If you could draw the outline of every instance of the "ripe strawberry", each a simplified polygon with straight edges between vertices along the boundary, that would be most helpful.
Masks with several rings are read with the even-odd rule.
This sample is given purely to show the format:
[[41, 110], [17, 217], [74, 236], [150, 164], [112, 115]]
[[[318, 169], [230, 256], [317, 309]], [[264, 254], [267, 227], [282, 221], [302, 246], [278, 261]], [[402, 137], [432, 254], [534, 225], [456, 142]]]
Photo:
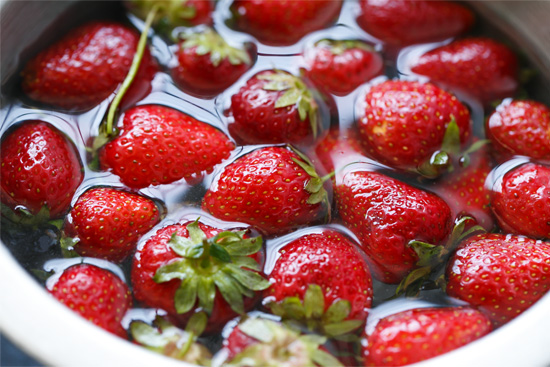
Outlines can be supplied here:
[[314, 47], [306, 49], [304, 56], [306, 67], [306, 76], [311, 80], [320, 88], [337, 95], [346, 95], [381, 72], [383, 65], [382, 58], [372, 47], [361, 41], [355, 40], [344, 40], [342, 41], [325, 39], [315, 43]]
[[48, 286], [49, 292], [62, 303], [88, 320], [108, 331], [127, 340], [127, 333], [120, 323], [123, 317], [132, 304], [131, 294], [126, 284], [110, 271], [93, 265], [85, 264], [79, 264], [67, 268], [57, 280]]
[[396, 168], [425, 170], [424, 166], [429, 163], [437, 166], [440, 152], [450, 155], [457, 153], [468, 140], [471, 132], [469, 111], [456, 97], [431, 84], [423, 84], [416, 82], [395, 80], [386, 82], [373, 86], [359, 103], [359, 132], [363, 143], [368, 153], [380, 162]]
[[66, 218], [63, 229], [64, 235], [62, 239], [62, 246], [74, 247], [75, 251], [82, 256], [96, 257], [116, 262], [120, 262], [133, 252], [140, 237], [147, 232], [160, 221], [160, 214], [155, 204], [151, 199], [135, 194], [111, 188], [94, 188], [84, 193], [78, 200]]
[[542, 239], [550, 239], [550, 167], [529, 162], [506, 173], [493, 189], [491, 205], [500, 227], [507, 232]]
[[507, 101], [500, 105], [487, 121], [486, 128], [487, 135], [491, 140], [496, 151], [504, 158], [508, 158], [512, 155], [523, 155], [531, 157], [535, 159], [546, 159], [550, 160], [550, 108], [538, 102], [532, 101], [521, 101]]
[[355, 233], [370, 260], [371, 270], [377, 279], [387, 283], [398, 283], [412, 270], [416, 268], [419, 257], [409, 245], [412, 240], [427, 242], [437, 246], [443, 245], [451, 231], [452, 218], [449, 206], [437, 196], [376, 172], [358, 171], [347, 173], [336, 182], [335, 193], [338, 209], [345, 226]]
[[487, 38], [469, 38], [456, 41], [429, 51], [412, 63], [411, 70], [415, 73], [428, 76], [432, 82], [440, 83], [450, 88], [455, 88], [472, 95], [487, 104], [499, 99], [512, 96], [518, 88], [518, 61], [516, 55], [505, 45]]
[[[82, 181], [84, 176], [79, 155], [71, 141], [53, 126], [43, 121], [32, 120], [26, 121], [7, 133], [2, 139], [1, 148], [1, 198], [2, 204], [15, 211], [22, 211], [27, 210], [31, 215], [43, 214], [45, 219], [61, 217], [68, 209], [75, 191]], [[2, 209], [3, 214], [7, 213]]]
[[227, 112], [232, 122], [229, 126], [230, 133], [245, 144], [258, 144], [267, 143], [271, 144], [286, 143], [304, 144], [316, 137], [319, 123], [319, 109], [310, 89], [297, 77], [287, 72], [280, 70], [264, 70], [255, 75], [235, 94], [231, 98], [231, 106]]
[[269, 297], [268, 306], [273, 313], [285, 319], [297, 320], [309, 328], [331, 337], [341, 335], [354, 330], [363, 325], [367, 317], [367, 310], [371, 307], [373, 292], [370, 272], [366, 262], [354, 243], [341, 233], [331, 230], [326, 230], [321, 233], [314, 233], [303, 236], [289, 243], [279, 250], [279, 256], [269, 276], [272, 286], [263, 293]]
[[172, 70], [172, 75], [176, 83], [184, 90], [200, 96], [213, 96], [221, 92], [232, 84], [251, 67], [253, 62], [251, 56], [247, 50], [230, 46], [218, 33], [209, 27], [200, 33], [185, 33], [180, 35], [181, 40], [176, 53], [179, 65]]
[[246, 238], [245, 232], [223, 231], [195, 221], [182, 224], [171, 225], [161, 229], [145, 243], [144, 247], [137, 251], [132, 268], [132, 282], [135, 298], [149, 307], [160, 308], [166, 311], [170, 320], [179, 326], [185, 326], [194, 309], [200, 307], [210, 315], [206, 332], [218, 332], [226, 322], [252, 308], [258, 299], [257, 292], [269, 287], [269, 282], [257, 273], [261, 267], [252, 255], [259, 259], [262, 243], [261, 238]]
[[432, 358], [463, 346], [491, 332], [491, 322], [481, 313], [471, 308], [425, 308], [423, 309], [413, 309], [391, 315], [380, 320], [372, 332], [363, 334], [367, 339], [367, 343], [362, 348], [364, 366], [401, 366], [411, 364]]
[[[32, 99], [52, 106], [69, 110], [80, 110], [92, 108], [108, 97], [127, 76], [140, 38], [138, 33], [118, 23], [95, 21], [86, 24], [70, 32], [63, 38], [38, 54], [27, 64], [22, 73], [23, 81], [23, 91]], [[151, 89], [150, 83], [158, 68], [147, 49], [135, 79], [130, 90], [125, 97], [125, 105], [130, 105], [146, 95]]]
[[519, 236], [498, 234], [487, 234], [473, 237], [463, 242], [448, 264], [446, 273], [448, 280], [446, 289], [449, 296], [458, 298], [467, 302], [486, 314], [491, 319], [495, 326], [501, 325], [515, 318], [543, 296], [550, 288], [550, 243]]
[[229, 156], [234, 145], [223, 133], [212, 126], [174, 109], [158, 105], [146, 105], [135, 107], [127, 111], [123, 117], [120, 135], [102, 148], [99, 157], [101, 169], [110, 169], [114, 174], [118, 175], [124, 184], [133, 188], [142, 188], [151, 185], [168, 184], [183, 178], [190, 180], [199, 177], [206, 172], [210, 172], [214, 166]]
[[249, 33], [265, 44], [278, 46], [294, 44], [307, 34], [311, 32], [328, 26], [337, 19], [342, 5], [342, 0], [294, 1], [250, 0], [235, 0], [232, 5], [232, 11], [234, 15], [237, 29]]
[[353, 162], [363, 161], [367, 159], [362, 153], [361, 143], [355, 130], [347, 130], [344, 132], [337, 128], [331, 128], [323, 139], [319, 140], [315, 147], [315, 152], [319, 161], [328, 173], [342, 169], [346, 165]]
[[315, 222], [324, 214], [325, 204], [328, 204], [327, 193], [323, 187], [323, 183], [305, 157], [283, 147], [268, 147], [256, 150], [243, 156], [227, 166], [223, 172], [218, 176], [205, 195], [202, 205], [203, 209], [218, 218], [229, 221], [235, 221], [250, 224], [266, 235], [273, 235], [286, 233], [303, 225]]
[[409, 0], [360, 0], [361, 12], [357, 19], [359, 25], [370, 34], [387, 43], [401, 46], [419, 43], [439, 41], [462, 34], [470, 28], [474, 21], [473, 12], [461, 5], [449, 1]]

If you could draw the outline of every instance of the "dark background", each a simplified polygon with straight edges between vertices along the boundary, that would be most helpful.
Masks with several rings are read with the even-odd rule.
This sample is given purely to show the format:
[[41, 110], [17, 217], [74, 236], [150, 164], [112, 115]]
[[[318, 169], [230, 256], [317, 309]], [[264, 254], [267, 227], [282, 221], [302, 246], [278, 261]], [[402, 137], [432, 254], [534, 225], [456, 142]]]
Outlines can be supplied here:
[[43, 366], [43, 365], [24, 353], [2, 334], [0, 334], [0, 366], [5, 367], [26, 367]]

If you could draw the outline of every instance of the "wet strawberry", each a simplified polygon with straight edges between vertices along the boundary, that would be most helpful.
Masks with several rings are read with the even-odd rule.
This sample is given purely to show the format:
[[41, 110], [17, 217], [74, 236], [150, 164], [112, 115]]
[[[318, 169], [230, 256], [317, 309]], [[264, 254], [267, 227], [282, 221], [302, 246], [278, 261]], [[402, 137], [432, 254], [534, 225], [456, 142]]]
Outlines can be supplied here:
[[353, 162], [363, 161], [367, 158], [362, 153], [361, 144], [357, 132], [354, 130], [341, 131], [338, 127], [330, 129], [323, 139], [319, 140], [315, 147], [315, 152], [320, 162], [328, 173], [341, 169], [346, 165]]

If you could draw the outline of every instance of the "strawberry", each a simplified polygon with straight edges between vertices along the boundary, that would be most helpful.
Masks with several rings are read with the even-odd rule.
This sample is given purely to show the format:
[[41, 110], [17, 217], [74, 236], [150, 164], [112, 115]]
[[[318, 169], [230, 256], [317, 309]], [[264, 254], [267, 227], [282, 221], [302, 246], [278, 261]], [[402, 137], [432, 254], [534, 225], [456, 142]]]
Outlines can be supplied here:
[[214, 96], [221, 92], [232, 84], [252, 66], [252, 60], [250, 50], [230, 46], [217, 32], [210, 28], [208, 28], [198, 33], [184, 33], [179, 36], [184, 40], [179, 43], [177, 52], [178, 64], [172, 71], [172, 75], [176, 83], [184, 90], [200, 96]]
[[258, 298], [257, 292], [269, 287], [269, 282], [256, 272], [261, 268], [256, 260], [248, 255], [254, 255], [258, 260], [262, 246], [261, 237], [247, 239], [244, 231], [223, 231], [197, 221], [167, 226], [157, 231], [136, 254], [132, 267], [132, 282], [135, 298], [150, 307], [164, 309], [168, 314], [169, 319], [177, 325], [184, 326], [195, 309], [199, 307], [210, 314], [207, 332], [218, 332], [227, 321], [253, 307]]
[[48, 285], [49, 292], [62, 303], [88, 320], [108, 331], [127, 340], [127, 333], [120, 323], [123, 317], [132, 304], [131, 294], [126, 284], [118, 277], [108, 270], [89, 264], [78, 264], [65, 269], [56, 281]]
[[416, 73], [427, 76], [434, 82], [439, 83], [450, 88], [454, 88], [467, 93], [481, 100], [484, 104], [488, 104], [496, 100], [512, 96], [518, 88], [518, 61], [516, 55], [505, 45], [488, 38], [466, 38], [434, 49], [424, 54], [412, 63], [411, 70]]
[[492, 208], [500, 227], [506, 232], [524, 235], [530, 237], [544, 239], [550, 239], [550, 196], [550, 167], [533, 163], [527, 163], [507, 172], [496, 184], [493, 188], [493, 193], [491, 201]]
[[335, 192], [337, 206], [344, 225], [355, 233], [370, 260], [371, 270], [376, 278], [386, 283], [398, 283], [410, 272], [414, 269], [419, 258], [411, 246], [408, 246], [411, 241], [424, 241], [436, 246], [443, 245], [451, 231], [452, 218], [449, 206], [441, 199], [435, 195], [411, 186], [377, 172], [356, 171], [346, 173], [336, 181]]
[[102, 169], [110, 169], [114, 174], [118, 175], [124, 184], [133, 188], [142, 188], [151, 185], [168, 184], [184, 178], [188, 180], [200, 177], [206, 172], [211, 172], [214, 166], [229, 157], [234, 145], [223, 133], [212, 126], [171, 108], [158, 105], [146, 105], [135, 107], [127, 111], [122, 119], [121, 134], [102, 148], [99, 154], [99, 161]]
[[64, 236], [61, 241], [62, 246], [74, 247], [75, 251], [82, 256], [96, 257], [116, 262], [121, 262], [134, 251], [140, 237], [160, 221], [160, 214], [155, 204], [151, 199], [135, 194], [126, 192], [112, 188], [94, 188], [84, 193], [78, 200], [66, 218], [63, 228]]
[[435, 357], [461, 347], [489, 333], [492, 329], [490, 321], [482, 313], [470, 308], [423, 308], [404, 311], [391, 315], [380, 320], [372, 331], [364, 334], [367, 340], [362, 349], [363, 360], [364, 366], [401, 366], [411, 364]]
[[286, 233], [303, 225], [315, 222], [323, 215], [328, 203], [327, 193], [323, 187], [323, 182], [318, 176], [306, 157], [283, 147], [268, 147], [253, 151], [241, 157], [226, 167], [223, 172], [219, 174], [205, 195], [202, 204], [202, 209], [223, 220], [242, 222], [253, 226], [266, 235], [273, 235]]
[[382, 163], [398, 169], [418, 170], [429, 176], [434, 175], [425, 166], [429, 164], [436, 167], [448, 165], [449, 157], [460, 150], [460, 146], [468, 142], [471, 132], [469, 110], [452, 95], [429, 83], [423, 84], [416, 82], [395, 80], [386, 82], [373, 86], [359, 102], [358, 107], [359, 114], [358, 125], [363, 144], [369, 154]]
[[357, 40], [336, 40], [324, 39], [315, 43], [313, 47], [306, 49], [304, 54], [305, 64], [305, 74], [311, 80], [320, 88], [337, 95], [346, 95], [381, 72], [383, 65], [382, 58], [372, 47], [361, 41]]
[[295, 1], [250, 0], [235, 0], [231, 7], [235, 20], [236, 29], [249, 33], [265, 44], [277, 46], [294, 44], [307, 34], [311, 32], [328, 26], [338, 18], [342, 4], [342, 0]]
[[465, 301], [486, 314], [492, 321], [495, 326], [502, 325], [518, 316], [543, 296], [550, 288], [550, 243], [539, 241], [521, 236], [497, 234], [487, 234], [473, 237], [463, 242], [448, 264], [446, 274], [448, 280], [446, 290], [448, 295]]
[[360, 0], [361, 13], [357, 19], [358, 24], [367, 32], [386, 43], [403, 46], [412, 44], [439, 41], [462, 34], [470, 28], [474, 22], [474, 15], [469, 9], [463, 6], [449, 1], [409, 0]]
[[327, 172], [331, 172], [340, 170], [346, 165], [353, 162], [357, 162], [366, 159], [362, 153], [361, 144], [355, 129], [353, 129], [342, 131], [337, 127], [330, 129], [323, 139], [319, 140], [315, 147], [315, 152], [320, 162]]
[[535, 159], [545, 159], [550, 160], [550, 108], [538, 102], [526, 100], [524, 101], [516, 100], [518, 101], [506, 101], [495, 109], [497, 110], [488, 118], [486, 126], [486, 131], [487, 135], [491, 140], [495, 149], [501, 157], [508, 158], [512, 155], [523, 155], [531, 157]]
[[272, 144], [285, 143], [293, 143], [298, 144], [311, 141], [316, 136], [319, 123], [319, 109], [311, 91], [300, 78], [281, 70], [265, 70], [258, 73], [248, 80], [245, 85], [241, 87], [239, 91], [231, 97], [231, 105], [227, 113], [230, 118], [229, 130], [233, 135], [245, 144], [257, 144], [268, 143]]
[[269, 297], [268, 306], [273, 313], [285, 319], [296, 320], [303, 323], [309, 328], [331, 337], [341, 335], [356, 329], [366, 322], [367, 310], [371, 307], [373, 292], [370, 271], [364, 259], [354, 243], [341, 233], [331, 230], [325, 230], [321, 233], [311, 233], [292, 241], [279, 250], [279, 255], [273, 269], [269, 275], [272, 286], [263, 293]]
[[36, 120], [30, 120], [18, 125], [3, 137], [1, 145], [1, 199], [3, 208], [2, 213], [17, 220], [17, 216], [13, 217], [5, 210], [4, 206], [21, 214], [39, 215], [43, 219], [51, 219], [61, 217], [69, 208], [73, 195], [83, 179], [84, 175], [80, 158], [72, 142], [58, 130], [47, 122]]
[[[118, 23], [103, 21], [93, 21], [71, 31], [63, 38], [38, 54], [26, 65], [22, 73], [22, 90], [33, 100], [67, 110], [84, 110], [96, 106], [114, 92], [127, 75], [135, 53], [139, 39], [138, 33]], [[147, 49], [130, 92], [125, 97], [125, 105], [130, 105], [145, 96], [151, 89], [150, 83], [158, 68]]]

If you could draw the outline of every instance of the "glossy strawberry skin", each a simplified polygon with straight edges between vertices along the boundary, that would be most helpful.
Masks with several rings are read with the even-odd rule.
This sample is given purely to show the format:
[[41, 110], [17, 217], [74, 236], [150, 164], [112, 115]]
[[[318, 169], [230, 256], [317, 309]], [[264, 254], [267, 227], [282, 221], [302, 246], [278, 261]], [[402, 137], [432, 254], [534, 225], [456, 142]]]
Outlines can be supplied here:
[[255, 37], [261, 42], [270, 45], [278, 46], [294, 44], [304, 36], [313, 31], [327, 26], [337, 19], [343, 2], [339, 0], [299, 1], [243, 0], [235, 0], [232, 5], [232, 10], [236, 18], [236, 25], [239, 30], [249, 33]]
[[[107, 98], [125, 78], [130, 68], [139, 39], [138, 33], [118, 23], [93, 21], [71, 31], [66, 36], [37, 55], [27, 64], [22, 73], [23, 80], [22, 84], [23, 90], [31, 99], [66, 110], [85, 110], [95, 106]], [[123, 102], [123, 106], [131, 105], [146, 95], [151, 89], [150, 83], [158, 68], [147, 49], [146, 49], [136, 77]]]
[[518, 100], [502, 103], [489, 118], [486, 125], [486, 132], [492, 143], [500, 158], [506, 159], [513, 155], [524, 155], [536, 159], [550, 159], [550, 108], [539, 102], [527, 100]]
[[90, 264], [79, 264], [67, 268], [56, 282], [49, 288], [49, 292], [62, 303], [88, 320], [108, 331], [127, 340], [127, 331], [121, 326], [121, 321], [125, 313], [132, 305], [132, 296], [126, 284], [119, 278], [109, 271]]
[[501, 182], [497, 182], [498, 186], [493, 188], [491, 203], [493, 211], [501, 228], [507, 232], [535, 238], [546, 239], [550, 238], [550, 184], [550, 167], [533, 163], [528, 163], [514, 169], [505, 174]]
[[57, 218], [61, 216], [68, 210], [75, 191], [82, 181], [84, 176], [80, 158], [72, 142], [53, 126], [45, 122], [37, 120], [25, 121], [3, 138], [1, 146], [1, 202], [14, 210], [18, 206], [23, 206], [35, 215], [45, 206], [49, 209], [49, 218]]
[[132, 188], [142, 188], [151, 185], [167, 184], [184, 178], [188, 180], [199, 178], [206, 172], [211, 172], [214, 166], [229, 156], [235, 145], [223, 133], [212, 126], [171, 108], [158, 105], [146, 105], [135, 107], [127, 111], [123, 118], [120, 135], [102, 148], [99, 158], [101, 169], [110, 169], [114, 174], [118, 175], [123, 183]]
[[63, 230], [66, 236], [79, 239], [74, 248], [79, 255], [100, 258], [115, 262], [121, 262], [133, 252], [140, 237], [147, 232], [160, 221], [160, 213], [154, 202], [150, 199], [139, 195], [110, 188], [94, 188], [84, 193], [78, 200], [66, 218]]
[[418, 74], [428, 76], [432, 82], [440, 83], [451, 89], [455, 88], [474, 96], [485, 104], [504, 98], [513, 96], [519, 85], [518, 76], [518, 60], [514, 53], [504, 45], [488, 38], [470, 38], [459, 40], [432, 50], [423, 55], [411, 65], [411, 70]]
[[344, 225], [355, 233], [370, 261], [369, 265], [375, 278], [386, 283], [398, 283], [414, 268], [418, 258], [413, 249], [407, 246], [410, 241], [415, 240], [426, 242], [436, 245], [443, 245], [451, 230], [452, 218], [450, 208], [442, 199], [431, 193], [415, 188], [397, 180], [376, 172], [358, 171], [349, 172], [336, 182], [335, 195], [338, 209]]
[[473, 12], [458, 4], [446, 1], [404, 0], [387, 0], [383, 1], [371, 0], [360, 0], [361, 13], [357, 19], [358, 24], [367, 32], [385, 42], [390, 44], [403, 46], [412, 44], [438, 41], [459, 35], [469, 29], [474, 21]]
[[495, 234], [485, 234], [476, 236], [466, 240], [459, 247], [457, 251], [449, 261], [446, 274], [448, 279], [446, 290], [448, 295], [465, 301], [482, 311], [491, 319], [495, 326], [501, 325], [513, 319], [522, 313], [544, 295], [550, 288], [550, 243], [513, 235]]
[[482, 313], [470, 308], [425, 308], [404, 311], [381, 319], [371, 333], [363, 335], [367, 338], [367, 345], [362, 347], [363, 360], [364, 366], [401, 366], [416, 363], [443, 354], [467, 344], [489, 333], [492, 329], [490, 321]]
[[471, 136], [470, 117], [468, 109], [451, 94], [446, 92], [432, 84], [424, 84], [408, 81], [386, 81], [371, 88], [360, 102], [358, 126], [364, 147], [369, 154], [382, 163], [395, 168], [406, 169], [415, 169], [431, 157], [433, 153], [441, 148], [446, 129], [453, 116], [460, 131], [460, 141], [463, 146]]

